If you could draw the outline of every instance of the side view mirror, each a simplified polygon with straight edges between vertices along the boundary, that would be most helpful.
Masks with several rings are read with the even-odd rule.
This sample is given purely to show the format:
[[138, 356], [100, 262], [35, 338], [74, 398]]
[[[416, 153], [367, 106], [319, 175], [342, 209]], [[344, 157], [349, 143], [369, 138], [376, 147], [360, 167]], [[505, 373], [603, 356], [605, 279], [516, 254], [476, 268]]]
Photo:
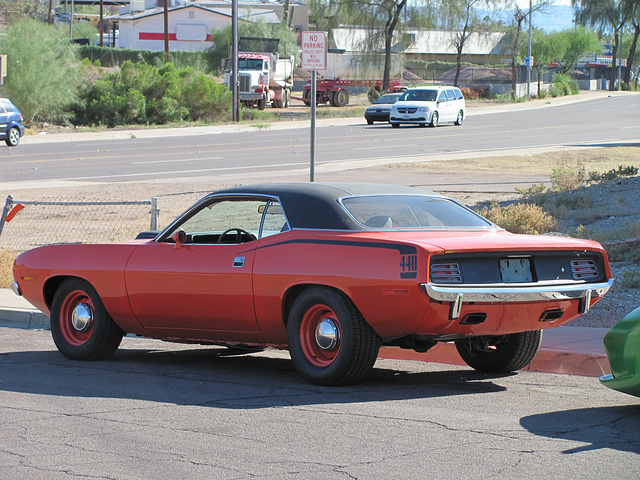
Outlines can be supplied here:
[[187, 238], [186, 232], [182, 230], [178, 230], [178, 231], [174, 233], [171, 237], [172, 239], [175, 243], [175, 248], [177, 249], [182, 248], [182, 245], [186, 242]]

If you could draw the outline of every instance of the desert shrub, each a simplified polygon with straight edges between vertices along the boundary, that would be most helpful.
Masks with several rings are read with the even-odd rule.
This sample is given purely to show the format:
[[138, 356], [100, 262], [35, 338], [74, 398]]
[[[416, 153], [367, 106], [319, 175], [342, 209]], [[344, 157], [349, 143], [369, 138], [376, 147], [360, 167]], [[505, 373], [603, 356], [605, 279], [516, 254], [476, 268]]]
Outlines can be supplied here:
[[577, 159], [574, 164], [564, 160], [559, 161], [556, 167], [552, 168], [551, 179], [551, 190], [555, 192], [562, 192], [576, 189], [587, 184], [586, 179], [585, 166], [581, 159]]
[[13, 263], [18, 254], [19, 253], [9, 248], [0, 248], [0, 288], [8, 288], [13, 280], [13, 276], [12, 271]]
[[470, 100], [474, 100], [479, 98], [479, 92], [476, 90], [466, 87], [462, 87], [461, 90], [465, 98], [466, 99]]
[[553, 78], [553, 82], [550, 88], [549, 94], [554, 97], [573, 95], [579, 93], [579, 88], [578, 83], [567, 75], [559, 73], [556, 73]]
[[11, 25], [2, 32], [6, 34], [0, 37], [0, 52], [7, 55], [7, 75], [2, 90], [2, 96], [9, 97], [21, 112], [26, 125], [30, 125], [34, 120], [45, 121], [65, 121], [70, 118], [69, 107], [79, 101], [79, 88], [81, 81], [81, 64], [79, 60], [77, 47], [70, 42], [67, 35], [62, 31], [38, 21], [26, 19]]
[[629, 177], [636, 176], [639, 170], [637, 167], [631, 166], [625, 166], [619, 165], [616, 170], [615, 168], [603, 173], [600, 173], [595, 171], [589, 172], [589, 180], [594, 183], [602, 183], [608, 181], [615, 180], [619, 178]]
[[550, 232], [554, 230], [556, 226], [555, 219], [544, 211], [540, 206], [532, 204], [522, 203], [511, 204], [501, 207], [495, 199], [489, 207], [484, 207], [479, 213], [497, 225], [513, 233], [530, 234], [541, 234]]
[[547, 188], [543, 182], [539, 184], [534, 184], [527, 187], [515, 187], [516, 192], [525, 197], [536, 197], [542, 194], [545, 190]]

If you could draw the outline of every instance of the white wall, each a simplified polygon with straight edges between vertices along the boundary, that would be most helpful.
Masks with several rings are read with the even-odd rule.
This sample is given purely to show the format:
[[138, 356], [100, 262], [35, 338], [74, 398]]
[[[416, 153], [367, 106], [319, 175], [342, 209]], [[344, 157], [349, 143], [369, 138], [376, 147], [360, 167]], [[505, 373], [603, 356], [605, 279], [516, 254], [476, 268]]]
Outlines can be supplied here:
[[[197, 8], [186, 8], [169, 11], [169, 51], [203, 51], [214, 45], [210, 34], [214, 28], [222, 28], [231, 22], [231, 18]], [[127, 49], [158, 51], [164, 51], [164, 14], [159, 14], [142, 17], [134, 20], [119, 19], [119, 47]]]

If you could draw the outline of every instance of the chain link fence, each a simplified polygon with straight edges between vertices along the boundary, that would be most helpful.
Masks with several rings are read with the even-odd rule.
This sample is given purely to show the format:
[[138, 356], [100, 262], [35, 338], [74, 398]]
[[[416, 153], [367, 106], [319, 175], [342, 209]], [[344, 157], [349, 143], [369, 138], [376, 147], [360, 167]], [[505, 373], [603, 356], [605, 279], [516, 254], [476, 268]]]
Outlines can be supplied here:
[[6, 200], [0, 219], [0, 249], [6, 248], [19, 252], [43, 245], [62, 243], [97, 243], [129, 240], [135, 238], [138, 233], [147, 230], [157, 230], [159, 213], [157, 196], [148, 201], [51, 201], [43, 200], [33, 201], [15, 200], [10, 194]]

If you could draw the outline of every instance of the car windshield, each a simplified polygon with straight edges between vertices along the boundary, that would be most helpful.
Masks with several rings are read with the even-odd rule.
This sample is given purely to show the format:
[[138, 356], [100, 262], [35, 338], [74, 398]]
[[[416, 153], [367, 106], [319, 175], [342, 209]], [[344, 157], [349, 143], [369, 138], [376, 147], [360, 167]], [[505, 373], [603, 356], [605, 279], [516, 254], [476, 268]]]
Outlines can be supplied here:
[[489, 228], [494, 226], [481, 216], [447, 198], [422, 195], [381, 195], [379, 196], [367, 196], [346, 198], [342, 200], [342, 204], [358, 223], [368, 227], [379, 229], [386, 229], [459, 228]]
[[395, 103], [398, 99], [398, 95], [396, 94], [387, 94], [382, 96], [374, 103], [377, 104], [391, 104]]
[[408, 90], [400, 97], [399, 101], [436, 101], [438, 90], [429, 90], [417, 89], [415, 90]]

